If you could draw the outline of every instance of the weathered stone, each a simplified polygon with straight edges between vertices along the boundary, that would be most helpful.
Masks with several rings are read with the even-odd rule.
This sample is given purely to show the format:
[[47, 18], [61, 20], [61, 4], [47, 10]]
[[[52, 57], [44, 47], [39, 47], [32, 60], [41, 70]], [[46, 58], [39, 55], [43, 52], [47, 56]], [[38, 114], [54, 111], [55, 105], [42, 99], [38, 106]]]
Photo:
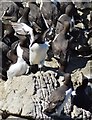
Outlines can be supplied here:
[[4, 87], [4, 81], [0, 80], [0, 102], [3, 98], [4, 100], [5, 95], [3, 93], [5, 92]]
[[79, 108], [76, 106], [74, 106], [73, 109], [73, 111], [71, 115], [73, 119], [78, 119], [89, 120], [90, 119], [91, 120], [92, 116], [92, 114], [88, 111], [85, 110], [81, 108]]
[[73, 106], [73, 111], [71, 115], [73, 119], [76, 118], [78, 118], [78, 116], [81, 117], [82, 120], [82, 109], [80, 107], [79, 109], [75, 106]]
[[90, 78], [91, 77], [90, 66], [90, 59], [88, 62], [88, 58], [85, 58], [85, 59], [82, 57], [75, 58], [74, 56], [73, 60], [71, 60], [69, 65], [67, 69], [67, 72], [72, 71], [72, 75], [71, 73], [72, 77], [72, 80], [75, 88], [80, 85], [81, 85], [82, 79], [81, 71], [82, 72], [83, 72], [86, 77]]
[[58, 74], [55, 72], [50, 70], [46, 72], [38, 72], [35, 74], [31, 74], [27, 76], [14, 77], [13, 80], [7, 80], [5, 84], [8, 86], [5, 88], [5, 97], [4, 101], [1, 105], [1, 109], [4, 110], [8, 111], [11, 114], [20, 114], [22, 116], [26, 116], [36, 118], [34, 119], [49, 118], [43, 112], [47, 105], [49, 101], [49, 97], [52, 91], [57, 88], [60, 84], [57, 78], [58, 78]]
[[[62, 73], [61, 76], [57, 76], [61, 74], [58, 74], [58, 73], [51, 70], [47, 70], [49, 71], [39, 73], [41, 72], [38, 71], [36, 74], [31, 74], [27, 76], [24, 75], [19, 77], [15, 77], [12, 81], [8, 81], [8, 79], [6, 83], [9, 84], [5, 90], [5, 96], [3, 100], [4, 101], [0, 101], [0, 108], [9, 112], [10, 113], [19, 115], [17, 114], [19, 114], [22, 116], [32, 117], [36, 119], [39, 118], [37, 119], [45, 118], [43, 119], [48, 119], [50, 118], [43, 113], [43, 112], [47, 105], [49, 101], [49, 99], [51, 92], [59, 86], [61, 86], [63, 82], [61, 81], [65, 78], [64, 77]], [[75, 71], [73, 71], [72, 78], [73, 83], [75, 88], [81, 84], [81, 80], [82, 76], [81, 77], [80, 70], [80, 69], [75, 69], [77, 70]], [[84, 114], [82, 110], [83, 109], [77, 110], [81, 112], [77, 113], [79, 112], [74, 112], [74, 115], [72, 115], [75, 119], [76, 117], [80, 118], [83, 118], [83, 113], [84, 115], [84, 116], [89, 116], [85, 118], [91, 117], [89, 112], [88, 115], [85, 115], [86, 114], [88, 114], [84, 112]], [[70, 113], [71, 101], [70, 97], [69, 100], [65, 107], [64, 108], [64, 112], [67, 116]], [[90, 71], [89, 63], [88, 61], [85, 67], [81, 69], [85, 75], [88, 76], [88, 75]], [[81, 115], [78, 115], [79, 114]]]

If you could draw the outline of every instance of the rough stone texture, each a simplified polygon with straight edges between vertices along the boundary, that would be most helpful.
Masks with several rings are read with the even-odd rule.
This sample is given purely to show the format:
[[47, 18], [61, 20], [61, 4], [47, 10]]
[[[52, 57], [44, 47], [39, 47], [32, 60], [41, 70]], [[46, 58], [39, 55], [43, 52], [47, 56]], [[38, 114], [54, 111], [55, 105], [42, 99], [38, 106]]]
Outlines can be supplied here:
[[[81, 82], [82, 82], [82, 75], [81, 74], [82, 71], [85, 74], [86, 77], [90, 78], [91, 77], [91, 73], [90, 73], [90, 62], [91, 62], [91, 60], [87, 61], [84, 58], [79, 58], [79, 60], [77, 58], [76, 61], [73, 59], [72, 63], [71, 63], [71, 65], [68, 66], [69, 68], [72, 68], [70, 66], [72, 66], [73, 65], [74, 68], [76, 66], [77, 67], [77, 64], [78, 66], [82, 65], [82, 68], [80, 67], [78, 69], [76, 69], [72, 72], [72, 80], [75, 87], [75, 88], [78, 87], [79, 85], [81, 85]], [[82, 61], [82, 64], [81, 64], [81, 61]], [[75, 66], [74, 64], [76, 64]], [[83, 65], [84, 62], [84, 65]], [[75, 63], [73, 64], [73, 63]]]
[[[7, 120], [8, 120], [11, 118], [15, 118], [18, 120], [23, 120], [23, 118], [15, 117], [13, 117], [18, 115], [26, 117], [31, 117], [35, 119], [37, 118], [41, 119], [42, 118], [46, 119], [46, 118], [50, 119], [52, 118], [48, 118], [43, 112], [49, 100], [49, 97], [52, 91], [60, 85], [62, 84], [62, 81], [64, 78], [62, 73], [59, 74], [59, 79], [56, 78], [58, 78], [57, 75], [58, 75], [56, 69], [57, 71], [58, 65], [56, 61], [57, 60], [52, 59], [52, 61], [50, 62], [45, 61], [45, 67], [46, 65], [45, 71], [41, 73], [39, 72], [38, 72], [35, 74], [31, 74], [27, 76], [21, 75], [23, 76], [17, 77], [16, 77], [11, 81], [3, 82], [5, 81], [0, 80], [0, 114], [5, 110], [11, 114], [13, 116], [8, 117]], [[81, 76], [80, 72], [82, 71], [88, 78], [92, 77], [92, 60], [89, 60], [80, 56], [81, 57], [72, 57], [69, 64], [66, 72], [70, 72], [72, 75], [72, 79], [74, 87], [75, 88], [81, 84]], [[78, 108], [74, 106], [73, 111], [71, 115], [72, 118], [76, 120], [77, 119], [90, 120], [92, 119], [92, 115], [91, 113], [80, 108]], [[64, 113], [67, 115], [69, 115], [69, 109], [71, 105], [71, 99], [69, 99], [69, 101], [67, 104], [64, 108]], [[1, 17], [3, 13], [3, 9], [4, 11], [10, 3], [2, 3], [4, 6], [0, 5], [0, 15]], [[91, 86], [87, 88], [88, 93], [92, 99], [92, 84], [90, 83], [89, 82], [88, 86]], [[91, 39], [90, 37], [89, 44], [92, 44], [92, 38]], [[80, 24], [79, 23], [78, 27], [80, 26], [82, 29], [82, 25]], [[0, 120], [1, 120], [1, 116], [0, 115]], [[45, 72], [46, 71], [48, 72]]]
[[85, 110], [81, 108], [76, 108], [78, 107], [74, 106], [73, 109], [72, 115], [71, 113], [72, 118], [76, 120], [77, 118], [77, 120], [79, 119], [88, 120], [86, 119], [91, 120], [92, 118], [92, 114], [88, 111]]
[[60, 84], [56, 78], [57, 78], [58, 74], [56, 72], [52, 71], [49, 71], [45, 72], [37, 72], [35, 75], [33, 74], [26, 76], [15, 77], [12, 81], [8, 80], [6, 81], [4, 85], [5, 89], [5, 97], [1, 106], [0, 109], [8, 111], [9, 113], [16, 114], [20, 114], [22, 116], [26, 116], [31, 117], [31, 116], [36, 119], [47, 118], [48, 118], [43, 112], [43, 111], [46, 107], [49, 101], [49, 97], [52, 91], [57, 88]]
[[[62, 84], [62, 80], [64, 79], [63, 74], [64, 73], [60, 73], [58, 74], [53, 68], [48, 68], [53, 70], [42, 71], [40, 74], [39, 70], [36, 74], [31, 74], [27, 76], [23, 75], [19, 77], [15, 77], [12, 81], [8, 80], [5, 83], [3, 82], [1, 86], [2, 86], [1, 91], [5, 92], [4, 93], [1, 98], [0, 101], [0, 109], [8, 111], [11, 114], [25, 116], [29, 118], [30, 117], [34, 118], [35, 119], [39, 119], [44, 118], [44, 120], [48, 118], [49, 119], [43, 112], [43, 111], [46, 107], [49, 101], [49, 97], [52, 91]], [[90, 62], [88, 61], [84, 68], [74, 70], [72, 73], [72, 80], [75, 88], [81, 84], [81, 72], [80, 74], [81, 70], [85, 75], [90, 77]], [[72, 118], [85, 118], [85, 120], [91, 118], [92, 116], [92, 114], [87, 111], [84, 110], [79, 108], [76, 108], [76, 111], [74, 108], [72, 114]], [[64, 108], [64, 113], [69, 116], [70, 109], [71, 105], [71, 99], [69, 99], [69, 100], [65, 107]], [[53, 66], [53, 63], [45, 61], [45, 65], [47, 65], [47, 69], [49, 65]], [[69, 64], [67, 71], [68, 71], [68, 69], [72, 68], [72, 63], [70, 66]], [[57, 63], [55, 65], [55, 60], [54, 62], [54, 67], [57, 66], [56, 67], [58, 66]], [[75, 61], [74, 61], [70, 61], [73, 63], [74, 62], [75, 64]], [[77, 63], [78, 62], [80, 61], [76, 61]], [[4, 87], [3, 86], [4, 83]], [[3, 88], [5, 87], [5, 89]], [[59, 75], [59, 78], [58, 76]], [[79, 112], [76, 112], [77, 111]]]

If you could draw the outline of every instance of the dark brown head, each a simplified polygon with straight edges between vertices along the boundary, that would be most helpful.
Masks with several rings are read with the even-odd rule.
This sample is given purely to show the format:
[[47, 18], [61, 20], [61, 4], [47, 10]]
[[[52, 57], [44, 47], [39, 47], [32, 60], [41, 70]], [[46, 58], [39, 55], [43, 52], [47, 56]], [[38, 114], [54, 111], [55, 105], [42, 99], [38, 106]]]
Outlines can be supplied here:
[[75, 7], [71, 4], [67, 6], [65, 10], [65, 14], [66, 14], [71, 17], [73, 14], [74, 8]]
[[69, 73], [65, 73], [64, 76], [64, 84], [69, 87], [71, 86], [71, 75]]
[[24, 34], [26, 35], [20, 34], [17, 33], [17, 37], [19, 38], [20, 46], [23, 47], [28, 47], [30, 43], [30, 35]]
[[17, 62], [18, 56], [17, 56], [15, 51], [13, 50], [9, 50], [9, 52], [7, 54], [8, 59], [11, 60], [12, 63], [16, 63]]
[[14, 2], [12, 2], [10, 6], [9, 6], [5, 12], [4, 16], [11, 16], [10, 20], [11, 18], [11, 21], [16, 22], [17, 22], [18, 18], [19, 9], [18, 5]]
[[6, 35], [10, 36], [14, 35], [15, 32], [11, 24], [4, 24], [4, 36], [8, 36]]
[[45, 41], [46, 35], [48, 31], [47, 29], [45, 32], [42, 32], [36, 35], [35, 34], [35, 39], [33, 43], [34, 45], [34, 43], [38, 43], [43, 44]]

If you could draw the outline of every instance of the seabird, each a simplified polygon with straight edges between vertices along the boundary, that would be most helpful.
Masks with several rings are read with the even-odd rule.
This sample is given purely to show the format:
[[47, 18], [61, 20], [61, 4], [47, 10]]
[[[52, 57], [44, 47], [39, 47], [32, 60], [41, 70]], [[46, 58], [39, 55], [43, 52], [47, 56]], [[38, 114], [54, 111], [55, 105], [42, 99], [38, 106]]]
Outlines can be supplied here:
[[7, 73], [6, 72], [10, 65], [10, 63], [7, 57], [6, 56], [7, 53], [10, 49], [4, 42], [0, 41], [0, 78], [4, 80], [7, 80]]
[[[11, 79], [9, 80], [13, 79], [14, 76], [19, 76], [25, 74], [27, 74], [29, 70], [29, 67], [25, 60], [23, 59], [22, 54], [23, 56], [23, 51], [19, 45], [19, 43], [17, 49], [17, 54], [15, 58], [15, 53], [14, 55], [15, 59], [17, 57], [17, 62], [14, 64], [12, 64], [7, 72], [7, 75], [8, 79]], [[18, 50], [19, 50], [19, 51], [18, 52]], [[13, 55], [13, 52], [12, 53]]]
[[44, 42], [46, 43], [41, 44], [35, 43], [28, 49], [30, 49], [29, 56], [30, 65], [38, 64], [38, 67], [41, 68], [42, 68], [42, 67], [44, 64], [45, 58], [47, 53], [48, 47], [48, 43]]
[[59, 64], [60, 64], [60, 68], [63, 72], [65, 70], [65, 66], [66, 66], [68, 60], [67, 59], [67, 54], [68, 50], [67, 52], [68, 48], [69, 40], [67, 38], [67, 34], [69, 31], [70, 26], [68, 21], [65, 21], [64, 23], [64, 27], [62, 31], [58, 34], [56, 35], [52, 43], [52, 50], [54, 54], [54, 57], [57, 59]]
[[41, 33], [43, 34], [39, 35], [38, 39], [34, 40], [34, 41], [31, 45], [30, 43], [29, 50], [29, 57], [30, 65], [34, 65], [37, 64], [38, 66], [38, 68], [42, 68], [43, 67], [47, 52], [47, 51], [49, 48], [49, 43], [45, 41], [45, 34], [47, 33]]
[[32, 25], [34, 29], [36, 32], [45, 31], [47, 28], [43, 17], [39, 6], [35, 3], [37, 2], [30, 2], [30, 7], [29, 20], [30, 21], [32, 22]]
[[4, 29], [4, 36], [14, 35], [15, 32], [11, 24], [7, 23], [3, 23]]
[[57, 6], [52, 2], [51, 1], [51, 0], [46, 1], [48, 2], [41, 1], [40, 8], [42, 14], [43, 14], [45, 22], [46, 23], [50, 26], [53, 24], [56, 24], [57, 17], [58, 13]]
[[30, 40], [30, 35], [28, 34], [24, 34], [16, 33], [16, 35], [19, 39], [20, 45], [22, 47], [29, 48]]
[[29, 18], [28, 17], [30, 10], [30, 8], [29, 7], [25, 7], [24, 10], [24, 12], [22, 16], [18, 21], [20, 23], [24, 23], [30, 26]]
[[56, 32], [54, 33], [58, 34], [63, 30], [64, 26], [64, 22], [67, 21], [69, 22], [70, 26], [70, 30], [71, 32], [74, 26], [74, 22], [73, 11], [72, 12], [73, 6], [72, 5], [68, 5], [65, 10], [65, 14], [63, 14], [58, 18], [56, 28]]
[[[11, 83], [11, 80], [15, 77], [20, 76], [24, 74], [27, 74], [29, 71], [29, 67], [27, 63], [25, 62], [23, 58], [18, 57], [17, 62], [16, 63], [11, 65], [7, 71], [7, 76], [8, 80], [6, 81], [4, 85], [5, 89], [7, 88], [9, 83], [10, 81]], [[9, 81], [9, 82], [8, 82], [8, 81]]]
[[48, 103], [46, 110], [45, 108], [44, 113], [47, 115], [51, 115], [52, 113], [52, 116], [54, 112], [57, 116], [60, 116], [64, 106], [67, 102], [69, 97], [70, 96], [72, 92], [72, 88], [71, 75], [69, 73], [65, 73], [67, 74], [64, 74], [64, 81], [63, 85], [55, 89], [50, 96], [49, 101], [49, 105]]

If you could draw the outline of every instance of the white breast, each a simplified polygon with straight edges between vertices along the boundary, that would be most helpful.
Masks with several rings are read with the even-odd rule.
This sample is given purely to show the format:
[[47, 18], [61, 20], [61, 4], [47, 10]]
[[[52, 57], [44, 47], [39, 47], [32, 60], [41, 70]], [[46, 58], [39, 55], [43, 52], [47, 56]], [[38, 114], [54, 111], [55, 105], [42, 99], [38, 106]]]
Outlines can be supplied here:
[[17, 49], [17, 56], [21, 58], [22, 58], [23, 52], [23, 51], [20, 46], [20, 44], [18, 44]]
[[22, 58], [18, 57], [18, 59], [16, 63], [10, 66], [9, 70], [7, 71], [7, 75], [8, 79], [13, 79], [14, 76], [19, 76], [24, 74], [24, 72], [25, 74], [28, 68], [28, 65], [27, 64]]
[[48, 48], [48, 45], [46, 43], [42, 44], [35, 43], [31, 46], [33, 47], [30, 47], [30, 56], [29, 57], [30, 61], [30, 65], [36, 64], [41, 65], [39, 64], [44, 64], [44, 62]]

